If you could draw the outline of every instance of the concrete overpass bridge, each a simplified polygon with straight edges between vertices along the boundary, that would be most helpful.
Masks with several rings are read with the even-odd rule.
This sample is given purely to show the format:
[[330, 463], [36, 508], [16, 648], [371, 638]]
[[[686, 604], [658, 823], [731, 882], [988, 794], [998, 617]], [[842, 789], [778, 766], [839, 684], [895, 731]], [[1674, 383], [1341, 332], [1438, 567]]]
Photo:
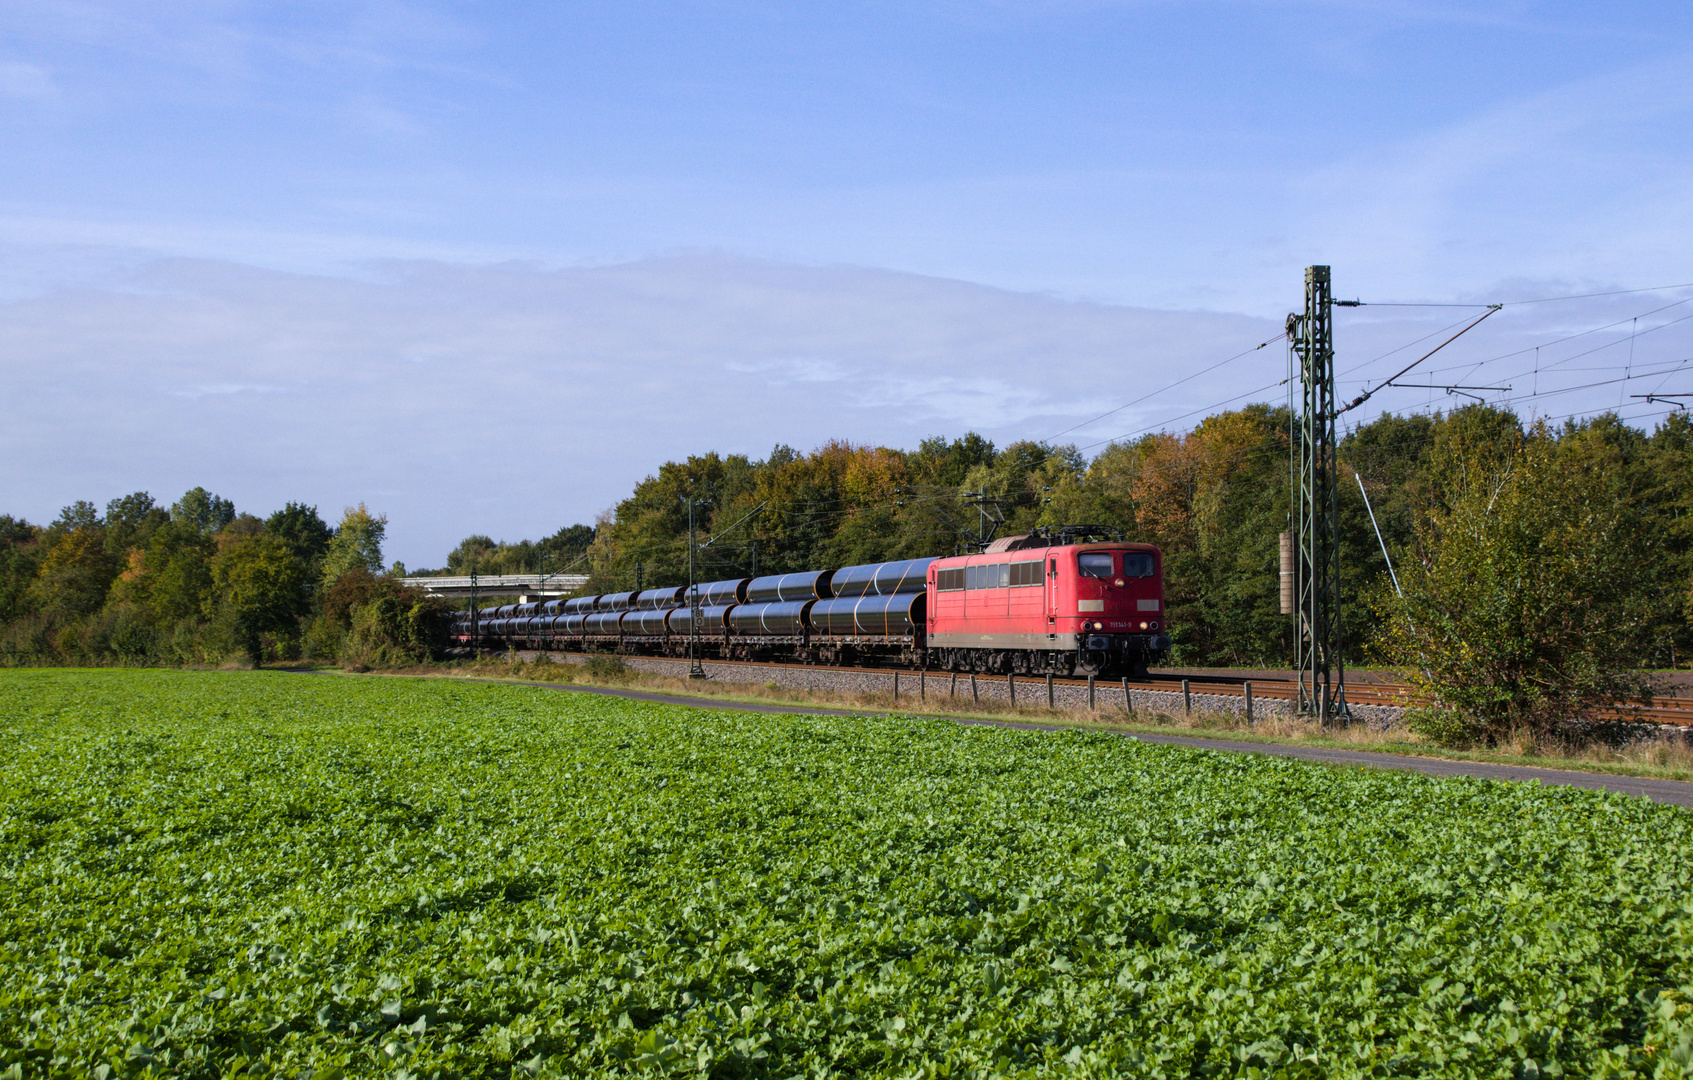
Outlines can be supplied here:
[[[520, 603], [539, 597], [556, 597], [571, 594], [587, 583], [589, 576], [578, 574], [516, 574], [477, 576], [474, 592], [481, 597], [517, 595]], [[472, 578], [468, 576], [408, 577], [401, 580], [408, 586], [419, 588], [431, 594], [458, 599], [468, 599], [472, 594]]]

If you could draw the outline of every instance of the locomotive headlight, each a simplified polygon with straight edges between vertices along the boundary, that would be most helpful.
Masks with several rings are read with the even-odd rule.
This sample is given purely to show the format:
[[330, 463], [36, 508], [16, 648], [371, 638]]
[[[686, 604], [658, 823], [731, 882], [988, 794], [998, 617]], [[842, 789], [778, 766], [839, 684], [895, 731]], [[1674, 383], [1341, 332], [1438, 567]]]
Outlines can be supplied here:
[[1103, 623], [1097, 621], [1092, 624], [1092, 628], [1097, 631], [1103, 629]]
[[1151, 630], [1156, 630], [1160, 627], [1157, 621], [1152, 621], [1150, 625]]
[[1125, 580], [1122, 578], [1117, 578], [1114, 582], [1115, 587], [1121, 588], [1125, 587]]
[[1139, 627], [1142, 631], [1148, 629], [1148, 625], [1147, 621], [1140, 621]]

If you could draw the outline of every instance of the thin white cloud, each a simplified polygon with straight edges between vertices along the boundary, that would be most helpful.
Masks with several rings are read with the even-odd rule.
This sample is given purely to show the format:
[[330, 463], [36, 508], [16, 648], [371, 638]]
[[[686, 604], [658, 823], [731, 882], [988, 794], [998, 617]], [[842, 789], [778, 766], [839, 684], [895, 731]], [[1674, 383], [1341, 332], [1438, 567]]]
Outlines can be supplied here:
[[[1083, 445], [1157, 429], [1183, 430], [1226, 401], [1282, 400], [1285, 352], [1273, 345], [1164, 393], [1176, 380], [1276, 336], [1281, 320], [1068, 301], [939, 278], [852, 267], [808, 267], [709, 253], [592, 267], [394, 261], [363, 268], [357, 277], [293, 273], [207, 259], [95, 260], [104, 270], [0, 303], [0, 454], [23, 465], [0, 478], [0, 511], [44, 519], [73, 498], [107, 499], [141, 487], [170, 498], [200, 483], [259, 513], [298, 498], [330, 509], [377, 497], [392, 519], [393, 554], [412, 565], [435, 564], [465, 533], [531, 537], [594, 516], [665, 461], [712, 450], [762, 457], [777, 442], [808, 449], [834, 438], [912, 448], [922, 437], [978, 431], [999, 443], [1056, 436]], [[1624, 384], [1538, 402], [1520, 396], [1595, 380], [1572, 346], [1547, 351], [1534, 385], [1532, 346], [1562, 333], [1637, 314], [1667, 299], [1635, 296], [1508, 310], [1428, 364], [1430, 379], [1515, 386], [1524, 412], [1613, 407], [1663, 382]], [[1455, 312], [1365, 308], [1344, 313], [1337, 329], [1344, 398], [1381, 379], [1416, 352], [1360, 367], [1363, 361], [1439, 329]], [[1637, 370], [1659, 372], [1693, 350], [1693, 323], [1638, 338]], [[1367, 420], [1377, 408], [1451, 407], [1439, 391], [1387, 391], [1350, 419]], [[1596, 362], [1624, 362], [1627, 335], [1614, 330], [1579, 345], [1608, 345]], [[1093, 423], [1081, 423], [1144, 396], [1147, 400]]]
[[474, 529], [515, 536], [590, 518], [667, 459], [712, 450], [762, 455], [777, 441], [808, 448], [835, 437], [909, 447], [925, 436], [979, 430], [1002, 442], [1059, 431], [1105, 400], [1164, 378], [1168, 370], [1266, 332], [1260, 320], [1077, 304], [941, 279], [845, 267], [796, 267], [716, 254], [552, 271], [520, 264], [387, 263], [362, 280], [278, 272], [207, 260], [165, 260], [7, 302], [0, 325], [0, 365], [12, 391], [0, 405], [0, 452], [29, 465], [0, 484], [8, 511], [41, 518], [72, 497], [106, 498], [141, 487], [168, 494], [201, 483], [257, 511], [296, 497], [333, 507], [388, 490], [398, 555], [413, 564], [435, 561], [461, 534]]
[[47, 69], [35, 64], [13, 61], [0, 61], [0, 97], [31, 101], [51, 101], [59, 98], [59, 89]]
[[1691, 266], [1680, 243], [1693, 212], [1693, 158], [1685, 139], [1665, 137], [1672, 131], [1693, 132], [1693, 58], [1692, 54], [1661, 59], [1485, 109], [1466, 120], [1405, 141], [1388, 152], [1359, 155], [1318, 171], [1297, 186], [1306, 244], [1363, 282], [1400, 293], [1447, 297], [1499, 281], [1501, 266], [1531, 280], [1562, 276], [1595, 281], [1670, 281]]

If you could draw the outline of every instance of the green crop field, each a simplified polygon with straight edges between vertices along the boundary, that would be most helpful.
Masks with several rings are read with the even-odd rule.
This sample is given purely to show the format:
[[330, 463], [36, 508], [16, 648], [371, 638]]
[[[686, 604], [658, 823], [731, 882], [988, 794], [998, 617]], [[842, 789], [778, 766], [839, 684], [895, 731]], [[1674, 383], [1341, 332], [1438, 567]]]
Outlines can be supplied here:
[[0, 684], [0, 1075], [591, 1076], [1684, 1076], [1693, 1032], [1693, 815], [1619, 795], [1412, 776], [1156, 747], [1097, 733], [1034, 734], [901, 718], [812, 718], [705, 712], [516, 687], [273, 673], [9, 671]]

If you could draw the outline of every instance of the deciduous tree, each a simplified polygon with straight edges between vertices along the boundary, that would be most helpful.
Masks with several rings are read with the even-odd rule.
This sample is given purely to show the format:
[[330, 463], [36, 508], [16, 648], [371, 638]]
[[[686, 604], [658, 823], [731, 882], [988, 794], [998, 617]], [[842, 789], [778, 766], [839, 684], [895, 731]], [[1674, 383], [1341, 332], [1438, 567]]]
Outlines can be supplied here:
[[371, 574], [380, 574], [384, 567], [381, 548], [387, 524], [386, 514], [374, 516], [362, 502], [356, 507], [346, 507], [340, 523], [329, 542], [322, 569], [322, 581], [328, 587], [350, 570], [361, 569]]
[[206, 535], [215, 535], [235, 518], [235, 509], [232, 502], [211, 493], [202, 487], [196, 487], [188, 492], [170, 508], [171, 520], [191, 525]]
[[1383, 658], [1402, 670], [1417, 691], [1445, 709], [1425, 730], [1449, 742], [1493, 742], [1521, 733], [1533, 738], [1578, 738], [1600, 712], [1620, 702], [1642, 699], [1649, 689], [1637, 668], [1650, 648], [1654, 554], [1637, 508], [1619, 495], [1619, 474], [1595, 465], [1540, 424], [1513, 450], [1490, 438], [1486, 453], [1472, 454], [1461, 474], [1441, 478], [1448, 494], [1445, 504], [1427, 513], [1417, 528], [1415, 555], [1401, 566], [1402, 601], [1385, 589], [1379, 594], [1385, 628], [1378, 645]]

